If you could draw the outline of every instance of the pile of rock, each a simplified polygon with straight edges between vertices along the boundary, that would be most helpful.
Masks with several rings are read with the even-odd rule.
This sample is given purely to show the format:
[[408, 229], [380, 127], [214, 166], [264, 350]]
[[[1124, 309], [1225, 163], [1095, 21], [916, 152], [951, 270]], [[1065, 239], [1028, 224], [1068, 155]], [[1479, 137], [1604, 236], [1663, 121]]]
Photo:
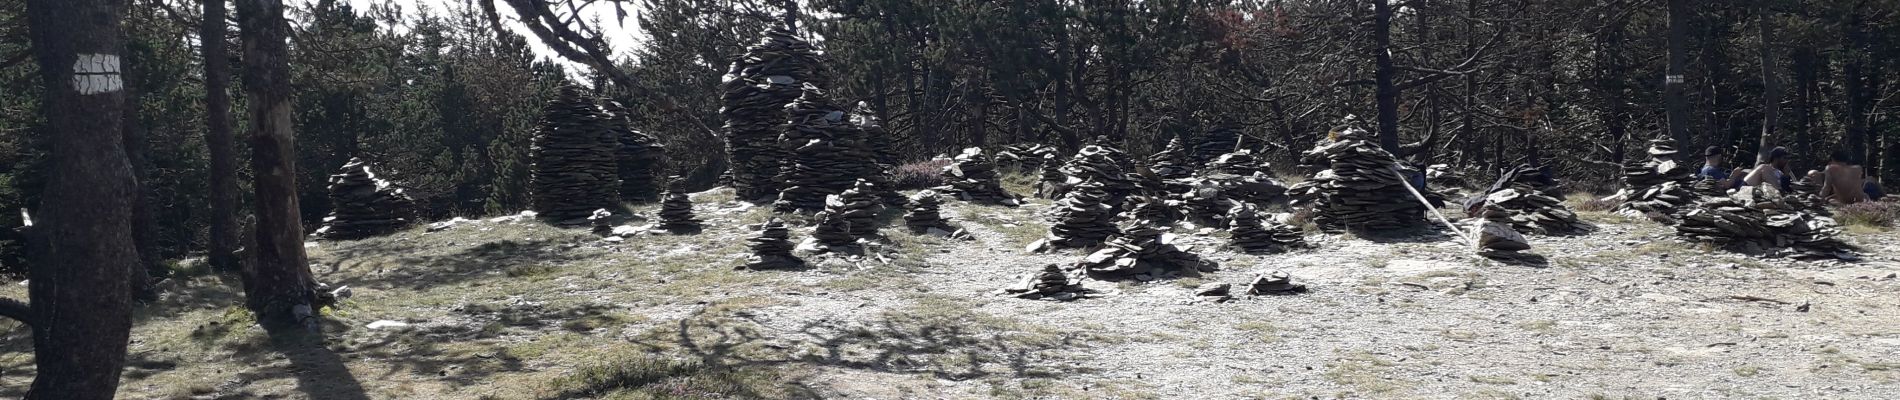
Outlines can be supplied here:
[[1068, 178], [1066, 174], [1061, 171], [1062, 163], [1057, 160], [1057, 156], [1052, 153], [1045, 157], [1040, 166], [1041, 170], [1036, 187], [1036, 196], [1040, 198], [1051, 199], [1059, 198], [1067, 193], [1071, 185], [1067, 182]]
[[1237, 124], [1229, 120], [1223, 119], [1212, 123], [1209, 129], [1203, 134], [1193, 150], [1193, 154], [1196, 160], [1204, 163], [1215, 159], [1221, 155], [1240, 150], [1240, 136]]
[[1263, 204], [1282, 200], [1287, 191], [1287, 187], [1272, 178], [1270, 164], [1258, 159], [1249, 150], [1242, 150], [1222, 155], [1209, 164], [1209, 169], [1197, 176], [1210, 181], [1218, 187], [1222, 197]]
[[851, 249], [856, 248], [858, 239], [851, 231], [851, 222], [838, 213], [827, 210], [815, 214], [815, 226], [811, 236], [801, 248], [814, 249], [828, 248], [833, 249]]
[[1478, 210], [1480, 218], [1473, 220], [1473, 230], [1477, 236], [1474, 244], [1479, 255], [1497, 259], [1517, 259], [1521, 251], [1529, 250], [1531, 246], [1527, 239], [1512, 227], [1511, 213], [1488, 204]]
[[320, 237], [331, 239], [357, 239], [395, 232], [415, 221], [416, 209], [414, 201], [397, 185], [376, 175], [365, 161], [353, 157], [338, 172], [329, 177], [329, 198], [332, 205], [332, 212], [323, 219], [323, 227], [315, 232]]
[[1127, 198], [1125, 210], [1118, 217], [1123, 220], [1147, 220], [1165, 223], [1177, 221], [1182, 218], [1178, 210], [1177, 204], [1159, 197], [1140, 195]]
[[618, 195], [618, 163], [616, 155], [620, 142], [594, 102], [578, 87], [569, 85], [561, 88], [558, 96], [547, 105], [532, 140], [531, 192], [535, 210], [542, 217], [558, 224], [579, 225], [596, 209], [614, 207]]
[[863, 140], [864, 147], [872, 154], [875, 161], [875, 168], [864, 176], [883, 190], [879, 195], [886, 205], [902, 205], [907, 199], [896, 190], [895, 173], [900, 161], [890, 133], [882, 127], [880, 120], [870, 107], [865, 102], [859, 102], [853, 113], [851, 120], [857, 127]]
[[773, 181], [780, 168], [782, 152], [777, 141], [780, 126], [786, 122], [785, 105], [800, 96], [802, 84], [810, 82], [822, 84], [820, 54], [810, 43], [797, 37], [784, 27], [774, 27], [766, 32], [760, 42], [748, 48], [744, 56], [732, 65], [721, 86], [725, 136], [730, 169], [727, 176], [740, 198], [749, 200], [769, 198], [777, 194], [777, 186]]
[[1679, 215], [1682, 208], [1696, 201], [1699, 196], [1690, 188], [1695, 172], [1691, 167], [1677, 162], [1674, 158], [1678, 152], [1672, 139], [1664, 136], [1651, 141], [1648, 151], [1650, 157], [1645, 160], [1635, 160], [1624, 167], [1624, 189], [1620, 195], [1624, 202], [1616, 209], [1620, 213], [1669, 220]]
[[1167, 233], [1154, 221], [1127, 221], [1118, 227], [1120, 232], [1108, 241], [1105, 247], [1091, 254], [1075, 266], [1093, 276], [1109, 279], [1118, 278], [1130, 278], [1146, 281], [1215, 271], [1217, 264], [1190, 253], [1188, 248], [1179, 248], [1173, 244], [1175, 237]]
[[615, 226], [612, 212], [606, 209], [597, 209], [587, 219], [592, 227], [591, 233], [604, 238], [614, 236]]
[[1346, 128], [1336, 134], [1336, 139], [1305, 153], [1304, 157], [1325, 162], [1330, 168], [1319, 172], [1312, 178], [1290, 189], [1297, 201], [1296, 205], [1310, 205], [1316, 212], [1315, 221], [1322, 228], [1331, 230], [1350, 229], [1366, 232], [1382, 232], [1414, 227], [1421, 224], [1424, 207], [1406, 190], [1407, 183], [1392, 170], [1399, 164], [1396, 158], [1373, 142], [1370, 134], [1362, 129]]
[[1118, 207], [1127, 196], [1138, 192], [1139, 186], [1130, 176], [1133, 166], [1126, 154], [1115, 148], [1098, 144], [1084, 147], [1060, 169], [1067, 176], [1066, 183], [1070, 184], [1091, 181], [1101, 184], [1108, 194], [1108, 204]]
[[1292, 249], [1310, 247], [1304, 239], [1302, 232], [1296, 228], [1276, 222], [1262, 219], [1255, 207], [1250, 204], [1236, 201], [1228, 213], [1230, 217], [1229, 228], [1231, 246], [1243, 252], [1253, 254], [1263, 254], [1280, 253]]
[[[658, 213], [660, 219], [659, 228], [666, 232], [677, 234], [688, 234], [697, 233], [702, 230], [702, 222], [694, 216], [693, 205], [688, 195], [680, 190], [676, 183], [662, 195], [661, 207]], [[671, 181], [678, 182], [678, 177], [670, 177]]]
[[853, 187], [837, 195], [829, 196], [826, 200], [825, 211], [830, 212], [846, 221], [851, 234], [859, 238], [868, 238], [878, 234], [877, 216], [885, 208], [877, 196], [882, 190], [867, 180], [859, 179]]
[[1155, 173], [1164, 179], [1184, 179], [1193, 176], [1197, 162], [1183, 145], [1179, 137], [1170, 140], [1162, 150], [1149, 157], [1148, 161], [1151, 168]]
[[620, 200], [628, 202], [650, 202], [658, 199], [659, 187], [656, 182], [659, 165], [664, 157], [664, 147], [655, 137], [633, 129], [630, 111], [616, 101], [603, 101], [604, 115], [609, 121], [608, 125], [619, 144], [616, 151], [617, 173], [620, 183], [619, 190]]
[[1221, 226], [1227, 221], [1226, 212], [1231, 209], [1230, 199], [1226, 197], [1220, 181], [1210, 178], [1199, 177], [1180, 181], [1187, 189], [1177, 192], [1172, 203], [1179, 205], [1185, 220], [1197, 224], [1216, 227]]
[[1217, 282], [1210, 282], [1197, 287], [1194, 292], [1196, 301], [1204, 301], [1218, 303], [1223, 303], [1232, 300], [1231, 291], [1231, 285], [1227, 283]]
[[960, 238], [967, 237], [967, 233], [951, 224], [942, 217], [940, 209], [942, 198], [935, 190], [924, 190], [909, 199], [905, 216], [905, 222], [908, 229], [915, 234], [925, 234], [946, 237]]
[[1079, 278], [1071, 276], [1056, 264], [1047, 264], [1037, 273], [1023, 275], [1015, 284], [999, 292], [1021, 298], [1035, 300], [1045, 300], [1066, 301], [1086, 297], [1088, 293]]
[[1684, 214], [1676, 228], [1678, 234], [1694, 240], [1722, 244], [1732, 250], [1745, 253], [1808, 259], [1836, 258], [1846, 260], [1858, 259], [1849, 245], [1838, 238], [1840, 230], [1834, 219], [1806, 211], [1809, 202], [1800, 196], [1784, 195], [1770, 185], [1740, 187], [1729, 196], [1701, 201]]
[[739, 268], [750, 270], [767, 270], [790, 269], [801, 267], [805, 265], [804, 261], [792, 254], [793, 244], [789, 241], [790, 235], [789, 231], [781, 220], [776, 217], [762, 225], [759, 235], [748, 240], [748, 245], [753, 254], [750, 260]]
[[1427, 183], [1431, 186], [1445, 188], [1463, 188], [1471, 185], [1464, 173], [1453, 168], [1447, 164], [1434, 164], [1426, 167], [1425, 172]]
[[1057, 155], [1058, 151], [1055, 147], [1038, 143], [1026, 143], [1006, 146], [997, 154], [997, 163], [1002, 166], [1015, 168], [1019, 171], [1036, 170], [1042, 168], [1045, 161]]
[[1050, 228], [1050, 234], [1045, 238], [1030, 244], [1027, 249], [1032, 252], [1039, 252], [1062, 248], [1085, 248], [1099, 245], [1116, 232], [1115, 211], [1105, 203], [1108, 195], [1099, 184], [1092, 182], [1086, 182], [1078, 185], [1055, 204], [1056, 219]]
[[1252, 176], [1256, 174], [1271, 174], [1270, 164], [1260, 160], [1249, 150], [1238, 150], [1233, 152], [1220, 155], [1208, 163], [1210, 169], [1224, 173], [1242, 176]]
[[1019, 205], [1017, 198], [1002, 187], [999, 175], [994, 164], [980, 147], [971, 147], [963, 150], [955, 159], [953, 163], [942, 170], [942, 174], [949, 184], [936, 190], [956, 196], [962, 200], [980, 203], [1011, 206]]
[[862, 177], [878, 175], [880, 170], [868, 148], [864, 143], [862, 131], [845, 119], [844, 112], [830, 104], [820, 89], [806, 84], [803, 96], [786, 107], [791, 122], [779, 141], [790, 157], [786, 159], [776, 182], [781, 189], [773, 208], [779, 212], [817, 211], [823, 209], [826, 196], [842, 193]]
[[1256, 296], [1271, 295], [1282, 295], [1303, 293], [1307, 292], [1307, 286], [1300, 284], [1292, 283], [1290, 275], [1284, 271], [1274, 270], [1256, 276], [1248, 285], [1247, 294]]
[[1521, 233], [1547, 235], [1580, 233], [1590, 229], [1590, 225], [1582, 221], [1558, 199], [1536, 191], [1529, 191], [1517, 188], [1506, 188], [1489, 193], [1485, 199], [1485, 209], [1503, 212], [1501, 221]]

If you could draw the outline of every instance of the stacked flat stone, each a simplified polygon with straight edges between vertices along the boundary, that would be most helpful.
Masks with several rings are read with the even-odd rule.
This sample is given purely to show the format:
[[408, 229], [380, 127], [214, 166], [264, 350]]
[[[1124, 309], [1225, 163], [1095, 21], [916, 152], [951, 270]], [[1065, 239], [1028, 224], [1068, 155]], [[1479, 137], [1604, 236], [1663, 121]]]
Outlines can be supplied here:
[[1109, 279], [1120, 278], [1132, 278], [1138, 280], [1162, 279], [1201, 272], [1212, 272], [1217, 268], [1217, 264], [1199, 257], [1173, 244], [1174, 236], [1165, 233], [1158, 223], [1153, 221], [1138, 220], [1125, 222], [1118, 226], [1120, 233], [1111, 238], [1103, 248], [1084, 258], [1075, 266], [1093, 276]]
[[1085, 182], [1078, 185], [1055, 204], [1056, 218], [1047, 237], [1029, 245], [1028, 250], [1036, 252], [1065, 248], [1085, 248], [1099, 245], [1117, 231], [1114, 222], [1116, 215], [1114, 210], [1105, 203], [1108, 196], [1099, 183]]
[[353, 157], [338, 172], [329, 177], [329, 198], [332, 205], [332, 212], [323, 219], [323, 227], [316, 232], [319, 237], [331, 239], [358, 239], [392, 233], [414, 222], [416, 210], [414, 201], [395, 184], [376, 175], [366, 161]]
[[1088, 181], [1099, 183], [1109, 195], [1108, 199], [1109, 205], [1118, 207], [1126, 196], [1139, 192], [1140, 187], [1131, 176], [1133, 165], [1124, 152], [1101, 143], [1084, 147], [1060, 169], [1067, 176], [1066, 183], [1073, 184]]
[[1229, 213], [1230, 218], [1229, 225], [1230, 245], [1243, 252], [1253, 254], [1263, 254], [1280, 253], [1292, 249], [1309, 247], [1302, 234], [1298, 229], [1275, 222], [1263, 220], [1255, 207], [1250, 204], [1235, 201]]
[[1208, 226], [1222, 226], [1227, 220], [1225, 213], [1231, 209], [1230, 199], [1226, 197], [1219, 181], [1207, 178], [1193, 178], [1182, 182], [1187, 189], [1176, 194], [1173, 203], [1178, 204], [1181, 209], [1186, 221]]
[[896, 190], [895, 173], [900, 161], [892, 136], [881, 124], [880, 120], [872, 109], [865, 102], [859, 102], [852, 113], [851, 122], [859, 129], [864, 145], [873, 156], [875, 163], [873, 170], [868, 172], [866, 177], [883, 190], [879, 195], [886, 205], [902, 205], [907, 199]]
[[1458, 171], [1447, 164], [1434, 164], [1427, 167], [1425, 171], [1427, 181], [1430, 186], [1446, 188], [1460, 188], [1471, 186], [1469, 181], [1463, 172]]
[[1036, 187], [1036, 197], [1050, 199], [1056, 199], [1066, 194], [1071, 186], [1067, 181], [1068, 177], [1061, 171], [1062, 163], [1057, 161], [1057, 155], [1052, 153], [1045, 156], [1040, 166], [1041, 172]]
[[860, 238], [869, 238], [878, 234], [877, 216], [884, 208], [878, 197], [881, 190], [867, 180], [859, 179], [853, 187], [839, 194], [827, 197], [825, 211], [830, 212], [847, 221], [849, 232], [854, 236]]
[[[688, 195], [675, 184], [666, 192], [662, 195], [661, 209], [658, 213], [660, 220], [659, 228], [670, 233], [680, 234], [697, 233], [702, 229], [702, 222], [698, 220], [693, 212], [693, 205]], [[670, 177], [671, 181], [678, 182], [678, 177]]]
[[656, 181], [660, 163], [664, 158], [664, 148], [656, 138], [632, 128], [631, 112], [618, 102], [609, 100], [602, 105], [609, 122], [608, 126], [615, 136], [619, 144], [616, 151], [617, 175], [620, 182], [619, 190], [620, 200], [628, 202], [650, 202], [658, 199], [659, 186]]
[[806, 262], [792, 254], [794, 246], [789, 240], [790, 234], [783, 221], [777, 218], [773, 218], [762, 225], [758, 235], [747, 240], [748, 246], [752, 253], [750, 260], [739, 268], [749, 270], [773, 270], [792, 269], [804, 266]]
[[569, 85], [561, 88], [557, 97], [546, 106], [532, 141], [531, 191], [535, 210], [541, 217], [559, 224], [581, 225], [593, 210], [612, 207], [617, 203], [619, 189], [617, 151], [621, 143], [599, 108], [579, 87]]
[[1197, 162], [1178, 137], [1170, 140], [1162, 150], [1149, 157], [1148, 162], [1154, 172], [1164, 179], [1184, 179], [1193, 175], [1196, 170]]
[[1513, 221], [1510, 213], [1497, 207], [1493, 207], [1488, 204], [1479, 211], [1479, 219], [1473, 220], [1473, 230], [1477, 235], [1476, 249], [1480, 255], [1492, 258], [1510, 259], [1515, 257], [1518, 252], [1531, 249], [1531, 245], [1525, 237], [1512, 227]]
[[1213, 170], [1229, 174], [1244, 176], [1251, 176], [1257, 174], [1270, 174], [1271, 170], [1269, 165], [1255, 156], [1251, 151], [1245, 149], [1219, 155], [1207, 163], [1208, 167]]
[[998, 165], [1015, 168], [1020, 171], [1035, 170], [1043, 167], [1045, 160], [1059, 152], [1054, 147], [1038, 143], [1026, 143], [1006, 146], [996, 155]]
[[1680, 215], [1683, 208], [1695, 202], [1699, 197], [1691, 188], [1695, 173], [1691, 167], [1678, 163], [1674, 158], [1677, 153], [1674, 141], [1665, 136], [1652, 140], [1648, 150], [1649, 158], [1645, 160], [1634, 160], [1624, 167], [1623, 183], [1625, 187], [1622, 194], [1624, 201], [1617, 209], [1620, 213], [1672, 218]]
[[1241, 150], [1221, 155], [1209, 164], [1209, 168], [1196, 176], [1215, 183], [1221, 193], [1221, 197], [1262, 204], [1281, 200], [1288, 190], [1286, 186], [1272, 178], [1270, 165], [1254, 156], [1250, 150]]
[[1309, 205], [1316, 210], [1315, 222], [1323, 228], [1331, 230], [1349, 229], [1365, 232], [1383, 232], [1415, 227], [1423, 223], [1422, 214], [1425, 210], [1405, 188], [1406, 183], [1391, 170], [1398, 165], [1396, 158], [1373, 142], [1370, 134], [1362, 129], [1347, 128], [1337, 133], [1333, 141], [1323, 144], [1303, 155], [1309, 159], [1323, 160], [1331, 168], [1319, 172], [1312, 178], [1289, 190], [1296, 194], [1296, 205]]
[[1035, 300], [1045, 300], [1066, 301], [1085, 297], [1087, 293], [1079, 277], [1073, 277], [1055, 264], [1047, 264], [1037, 273], [1022, 275], [1016, 284], [1002, 290], [1000, 292], [1021, 298]]
[[740, 198], [750, 200], [769, 198], [776, 195], [778, 186], [772, 181], [779, 172], [783, 153], [777, 141], [781, 126], [787, 121], [784, 106], [800, 97], [802, 85], [806, 83], [822, 84], [821, 54], [814, 46], [794, 35], [785, 27], [775, 27], [765, 32], [760, 42], [748, 48], [745, 54], [732, 65], [722, 84], [722, 116], [725, 120], [726, 148], [731, 166], [727, 176]]
[[1490, 193], [1485, 199], [1487, 208], [1504, 211], [1504, 218], [1513, 229], [1520, 233], [1545, 235], [1578, 233], [1589, 229], [1589, 225], [1581, 220], [1558, 199], [1536, 191], [1528, 191], [1517, 188], [1506, 188]]
[[956, 196], [962, 200], [986, 204], [1004, 205], [1013, 206], [1018, 205], [1017, 199], [1003, 188], [995, 165], [980, 147], [971, 147], [963, 150], [950, 165], [943, 168], [942, 173], [948, 184], [935, 190]]
[[592, 233], [598, 236], [605, 237], [609, 237], [614, 236], [615, 227], [613, 223], [613, 216], [612, 212], [606, 209], [600, 209], [593, 212], [588, 219], [589, 223], [592, 227]]
[[881, 173], [872, 153], [863, 140], [863, 132], [845, 118], [845, 112], [830, 104], [822, 91], [813, 86], [806, 85], [803, 96], [786, 107], [791, 122], [779, 140], [789, 154], [777, 180], [781, 190], [774, 205], [777, 212], [817, 211], [823, 209], [826, 196], [842, 193], [863, 177], [875, 176]]
[[829, 247], [839, 247], [848, 248], [855, 247], [857, 243], [857, 237], [852, 233], [850, 220], [835, 212], [826, 210], [820, 212], [814, 216], [816, 223], [811, 238], [813, 242]]
[[1247, 294], [1256, 296], [1271, 295], [1283, 295], [1303, 293], [1308, 290], [1305, 285], [1293, 283], [1289, 274], [1283, 271], [1276, 270], [1257, 275], [1248, 285]]
[[1203, 134], [1194, 146], [1193, 155], [1196, 161], [1204, 163], [1211, 161], [1224, 154], [1240, 150], [1239, 144], [1240, 136], [1237, 125], [1230, 121], [1223, 120], [1215, 123]]
[[1689, 208], [1676, 228], [1678, 234], [1693, 240], [1721, 244], [1734, 251], [1802, 259], [1857, 259], [1849, 245], [1839, 239], [1840, 229], [1832, 218], [1806, 211], [1809, 201], [1797, 195], [1784, 195], [1769, 185], [1740, 187], [1729, 196], [1706, 199]]
[[915, 234], [931, 234], [936, 231], [940, 231], [939, 235], [950, 237], [961, 237], [965, 236], [962, 230], [951, 224], [942, 217], [940, 207], [942, 203], [942, 196], [933, 190], [924, 190], [909, 199], [905, 216], [905, 222], [908, 229]]
[[1137, 220], [1142, 219], [1166, 223], [1181, 220], [1177, 205], [1163, 198], [1143, 195], [1130, 196], [1126, 201], [1127, 207], [1119, 216], [1124, 220]]

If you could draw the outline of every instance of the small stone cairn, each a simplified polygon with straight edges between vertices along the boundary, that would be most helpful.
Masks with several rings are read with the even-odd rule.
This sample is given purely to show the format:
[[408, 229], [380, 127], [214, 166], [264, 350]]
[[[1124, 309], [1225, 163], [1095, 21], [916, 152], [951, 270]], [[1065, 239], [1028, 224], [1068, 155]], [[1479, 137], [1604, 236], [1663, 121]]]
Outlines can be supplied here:
[[1040, 166], [1039, 180], [1036, 185], [1036, 197], [1050, 199], [1059, 199], [1068, 192], [1071, 185], [1067, 182], [1068, 176], [1061, 171], [1062, 163], [1057, 161], [1057, 154], [1051, 153], [1045, 156]]
[[1012, 206], [1020, 205], [1018, 199], [1003, 188], [995, 165], [980, 147], [971, 147], [963, 150], [955, 159], [953, 163], [942, 170], [942, 174], [948, 182], [947, 186], [940, 187], [935, 190], [956, 196], [962, 200], [985, 204]]
[[393, 182], [382, 179], [374, 173], [368, 163], [358, 158], [352, 158], [338, 172], [329, 177], [329, 196], [333, 209], [329, 216], [323, 218], [323, 227], [316, 232], [318, 237], [343, 240], [358, 239], [392, 233], [414, 222], [416, 209], [414, 201]]
[[661, 209], [658, 213], [660, 220], [659, 228], [664, 231], [675, 234], [694, 234], [699, 232], [703, 229], [701, 220], [697, 219], [693, 211], [693, 205], [688, 195], [680, 190], [677, 176], [669, 179], [677, 183], [670, 185], [669, 190], [662, 195]]
[[1290, 249], [1310, 247], [1299, 230], [1290, 226], [1262, 219], [1255, 207], [1247, 203], [1234, 201], [1232, 209], [1228, 213], [1231, 219], [1229, 225], [1230, 245], [1246, 253], [1255, 254], [1281, 253]]
[[1047, 264], [1037, 273], [1022, 275], [1016, 284], [999, 291], [1003, 294], [1012, 295], [1019, 298], [1037, 300], [1067, 301], [1087, 297], [1089, 291], [1085, 289], [1079, 277], [1073, 277], [1055, 264]]
[[1050, 234], [1046, 237], [1028, 245], [1027, 250], [1033, 252], [1042, 252], [1062, 248], [1086, 248], [1099, 245], [1117, 232], [1114, 221], [1115, 213], [1113, 209], [1104, 203], [1108, 195], [1100, 185], [1091, 181], [1079, 185], [1056, 204], [1056, 219], [1050, 228]]
[[1616, 209], [1619, 213], [1635, 216], [1646, 216], [1672, 222], [1682, 213], [1684, 207], [1692, 204], [1700, 197], [1691, 189], [1695, 171], [1690, 167], [1677, 162], [1674, 158], [1678, 152], [1672, 139], [1664, 136], [1651, 140], [1648, 152], [1649, 158], [1645, 160], [1634, 160], [1624, 167], [1624, 189], [1620, 195], [1625, 201]]
[[739, 268], [746, 270], [779, 270], [800, 268], [805, 265], [804, 261], [792, 254], [794, 247], [790, 240], [790, 234], [783, 221], [778, 218], [773, 218], [762, 225], [758, 235], [747, 240], [748, 246], [752, 253], [750, 260]]
[[543, 218], [560, 225], [582, 225], [593, 210], [615, 206], [619, 187], [616, 152], [620, 144], [598, 107], [579, 87], [569, 85], [561, 88], [558, 96], [546, 106], [532, 141], [531, 188], [535, 211]]
[[804, 95], [786, 107], [792, 122], [779, 140], [791, 157], [787, 159], [777, 182], [781, 189], [774, 211], [785, 213], [823, 209], [826, 196], [841, 193], [850, 188], [862, 177], [871, 177], [880, 173], [870, 149], [864, 144], [862, 131], [845, 119], [843, 111], [831, 105], [823, 93], [814, 86], [806, 85]]
[[1284, 295], [1304, 293], [1308, 290], [1305, 285], [1293, 283], [1289, 274], [1283, 271], [1275, 270], [1257, 275], [1248, 285], [1247, 294], [1255, 296], [1278, 295]]
[[961, 229], [954, 226], [942, 217], [940, 209], [943, 197], [933, 190], [924, 190], [909, 199], [905, 221], [907, 228], [914, 234], [925, 234], [955, 238], [966, 238], [970, 236]]
[[1073, 184], [1088, 181], [1093, 181], [1102, 185], [1104, 190], [1108, 193], [1107, 204], [1118, 209], [1125, 197], [1139, 192], [1139, 184], [1130, 176], [1133, 169], [1132, 161], [1127, 158], [1126, 154], [1117, 149], [1107, 146], [1105, 139], [1098, 139], [1097, 144], [1084, 147], [1061, 168], [1061, 172], [1068, 176], [1066, 183]]
[[1188, 248], [1180, 248], [1172, 244], [1175, 238], [1153, 221], [1128, 221], [1119, 226], [1120, 233], [1110, 239], [1103, 248], [1086, 257], [1075, 266], [1093, 276], [1107, 279], [1130, 278], [1142, 281], [1162, 279], [1213, 271], [1217, 269], [1217, 264], [1190, 253]]
[[1179, 137], [1171, 139], [1162, 150], [1150, 156], [1148, 160], [1152, 170], [1161, 178], [1169, 180], [1184, 179], [1192, 176], [1196, 171], [1197, 162], [1184, 146]]
[[1204, 163], [1214, 160], [1221, 155], [1240, 150], [1240, 138], [1238, 127], [1234, 122], [1223, 119], [1211, 124], [1210, 128], [1201, 135], [1193, 150], [1193, 155], [1196, 161]]

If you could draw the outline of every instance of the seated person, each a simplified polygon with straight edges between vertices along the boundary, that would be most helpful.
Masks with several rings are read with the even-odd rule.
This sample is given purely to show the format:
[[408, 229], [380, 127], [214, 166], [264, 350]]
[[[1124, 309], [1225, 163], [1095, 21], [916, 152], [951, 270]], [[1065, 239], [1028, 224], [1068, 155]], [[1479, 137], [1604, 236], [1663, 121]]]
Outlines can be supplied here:
[[1820, 195], [1831, 203], [1843, 205], [1867, 201], [1866, 182], [1863, 168], [1852, 163], [1846, 152], [1837, 150], [1833, 152], [1825, 169]]
[[1790, 155], [1789, 151], [1783, 147], [1776, 147], [1770, 151], [1769, 162], [1759, 165], [1742, 179], [1742, 185], [1757, 186], [1767, 183], [1783, 191], [1789, 190], [1792, 178], [1784, 172], [1788, 167]]
[[1705, 164], [1698, 173], [1698, 179], [1719, 180], [1729, 180], [1730, 172], [1726, 167], [1725, 162], [1725, 158], [1719, 146], [1710, 146], [1705, 151]]

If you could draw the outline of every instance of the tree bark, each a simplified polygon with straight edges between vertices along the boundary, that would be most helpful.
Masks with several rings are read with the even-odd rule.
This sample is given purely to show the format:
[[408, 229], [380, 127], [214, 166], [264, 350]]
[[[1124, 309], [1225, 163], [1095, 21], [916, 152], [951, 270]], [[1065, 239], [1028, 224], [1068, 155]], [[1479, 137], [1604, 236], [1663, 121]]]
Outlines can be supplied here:
[[254, 191], [257, 221], [255, 262], [245, 284], [248, 304], [262, 325], [272, 328], [300, 326], [313, 331], [317, 329], [314, 283], [303, 248], [303, 233], [296, 190], [287, 37], [288, 25], [281, 0], [238, 0], [237, 7], [243, 46], [243, 77], [251, 121], [252, 166], [255, 173]]
[[230, 78], [228, 53], [226, 49], [226, 5], [224, 0], [204, 0], [204, 14], [200, 35], [205, 68], [206, 110], [206, 136], [209, 165], [208, 199], [210, 208], [208, 262], [213, 269], [220, 272], [237, 272], [243, 270], [236, 252], [239, 246], [237, 217], [238, 191], [233, 133], [230, 122], [230, 102], [228, 88]]
[[33, 0], [28, 3], [28, 24], [46, 95], [45, 114], [51, 149], [47, 181], [33, 232], [29, 292], [37, 374], [26, 399], [112, 399], [124, 362], [131, 324], [130, 273], [140, 260], [131, 238], [131, 198], [136, 195], [136, 186], [122, 141], [125, 102], [119, 56], [123, 49], [118, 2], [111, 0]]
[[1757, 164], [1769, 162], [1769, 150], [1774, 147], [1774, 132], [1779, 123], [1780, 99], [1780, 83], [1775, 71], [1776, 62], [1773, 52], [1772, 16], [1767, 8], [1763, 6], [1758, 24], [1758, 34], [1760, 42], [1759, 55], [1762, 68], [1763, 90], [1763, 124], [1758, 147]]
[[135, 73], [136, 65], [142, 60], [130, 59], [121, 59], [124, 107], [122, 114], [121, 138], [134, 181], [135, 191], [131, 199], [131, 234], [135, 248], [139, 255], [139, 260], [128, 277], [131, 281], [131, 289], [135, 299], [155, 300], [157, 296], [156, 289], [152, 286], [154, 278], [166, 276], [169, 272], [163, 265], [157, 244], [157, 223], [152, 203], [155, 197], [154, 191], [149, 182], [152, 165], [149, 159], [149, 144], [146, 130], [139, 122], [140, 89], [139, 74]]
[[1378, 132], [1381, 147], [1395, 154], [1401, 152], [1398, 133], [1398, 101], [1399, 91], [1395, 84], [1396, 68], [1392, 59], [1390, 49], [1390, 30], [1392, 11], [1388, 0], [1373, 0], [1374, 10], [1373, 33], [1376, 70], [1375, 72]]
[[1842, 146], [1857, 161], [1864, 161], [1867, 150], [1866, 139], [1867, 126], [1866, 122], [1867, 104], [1864, 86], [1866, 57], [1857, 21], [1852, 17], [1845, 28], [1847, 40], [1843, 56], [1848, 59], [1842, 69], [1842, 83], [1846, 105], [1845, 130]]
[[1689, 107], [1683, 91], [1686, 84], [1684, 76], [1687, 57], [1688, 23], [1690, 10], [1686, 0], [1667, 0], [1668, 13], [1667, 66], [1665, 80], [1665, 99], [1668, 131], [1671, 137], [1680, 146], [1688, 146], [1691, 142], [1689, 130]]

